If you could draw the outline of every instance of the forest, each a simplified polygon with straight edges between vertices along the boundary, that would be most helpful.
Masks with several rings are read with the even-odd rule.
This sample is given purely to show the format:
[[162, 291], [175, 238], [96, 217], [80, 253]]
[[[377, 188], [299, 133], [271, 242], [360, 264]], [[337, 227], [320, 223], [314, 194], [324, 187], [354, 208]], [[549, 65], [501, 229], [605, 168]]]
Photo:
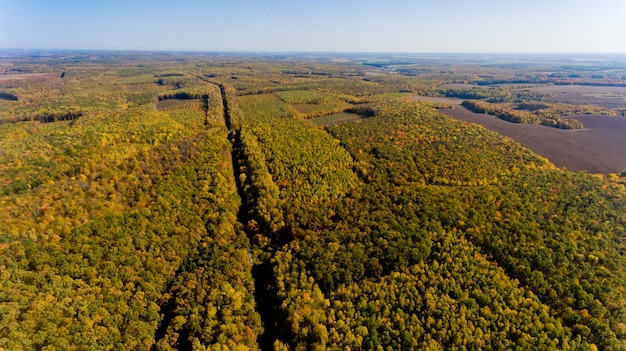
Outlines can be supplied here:
[[441, 113], [450, 104], [424, 101], [420, 97], [462, 97], [466, 108], [517, 122], [569, 129], [585, 128], [569, 115], [584, 114], [620, 116], [624, 106], [577, 104], [575, 99], [555, 103], [549, 93], [536, 91], [534, 84], [563, 84], [563, 76], [577, 84], [620, 85], [617, 77], [588, 77], [588, 69], [541, 68], [426, 61], [420, 64], [407, 58], [384, 62], [356, 56], [338, 62], [334, 57], [266, 57], [262, 55], [111, 53], [72, 52], [46, 56], [8, 55], [0, 60], [0, 237], [0, 350], [607, 350], [626, 350], [626, 169], [620, 173], [595, 174], [561, 168], [512, 139]]

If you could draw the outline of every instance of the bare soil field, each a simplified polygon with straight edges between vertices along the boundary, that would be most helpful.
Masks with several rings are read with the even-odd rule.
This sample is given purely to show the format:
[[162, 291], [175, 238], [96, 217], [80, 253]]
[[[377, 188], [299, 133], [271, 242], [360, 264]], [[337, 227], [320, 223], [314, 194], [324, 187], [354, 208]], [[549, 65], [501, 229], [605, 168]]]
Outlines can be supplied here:
[[607, 108], [619, 108], [626, 107], [626, 87], [598, 86], [574, 85], [547, 85], [543, 86], [538, 86], [531, 89], [532, 91], [541, 93], [548, 94], [546, 101], [563, 103], [593, 105], [601, 106]]
[[[447, 115], [465, 122], [474, 123], [513, 139], [548, 159], [556, 166], [575, 171], [586, 171], [590, 173], [618, 173], [626, 168], [626, 118], [621, 117], [599, 116], [586, 115], [582, 116], [571, 116], [584, 123], [585, 129], [581, 130], [564, 130], [537, 125], [509, 123], [491, 115], [473, 113], [460, 106], [454, 106], [453, 109], [438, 110]], [[452, 103], [460, 99], [445, 99]]]
[[25, 73], [23, 74], [0, 74], [0, 82], [5, 82], [19, 80], [33, 80], [35, 79], [44, 80], [56, 78], [59, 78], [60, 73]]
[[441, 89], [466, 89], [479, 88], [480, 86], [474, 84], [460, 83], [448, 83], [440, 85], [436, 88]]
[[168, 99], [162, 100], [157, 102], [156, 106], [158, 110], [166, 110], [179, 109], [183, 109], [192, 105], [202, 104], [202, 99]]
[[497, 87], [506, 87], [514, 89], [529, 89], [528, 87], [532, 86], [531, 91], [546, 94], [546, 102], [562, 103], [582, 105], [594, 105], [612, 109], [626, 107], [626, 87], [604, 86], [572, 85], [557, 85], [519, 84], [515, 83], [511, 84], [499, 84], [484, 86], [475, 85], [473, 84], [451, 83], [438, 86], [438, 89], [465, 89], [480, 88], [485, 89]]
[[618, 94], [626, 95], [626, 87], [610, 86], [603, 86], [581, 85], [541, 85], [532, 88], [533, 91], [551, 93], [570, 93], [575, 92], [591, 94], [611, 93]]

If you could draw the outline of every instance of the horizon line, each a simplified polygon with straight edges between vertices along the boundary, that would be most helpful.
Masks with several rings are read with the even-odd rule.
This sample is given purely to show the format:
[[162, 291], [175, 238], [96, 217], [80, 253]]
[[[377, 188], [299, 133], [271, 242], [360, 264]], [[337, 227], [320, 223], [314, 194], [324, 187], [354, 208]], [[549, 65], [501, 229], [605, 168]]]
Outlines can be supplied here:
[[221, 53], [230, 54], [313, 54], [415, 54], [428, 55], [626, 55], [626, 52], [549, 52], [536, 52], [530, 51], [508, 52], [492, 52], [470, 51], [466, 52], [460, 51], [344, 51], [322, 50], [187, 50], [165, 49], [97, 49], [75, 48], [0, 48], [0, 52], [4, 51], [17, 52], [26, 52], [30, 51], [43, 52], [96, 52], [119, 53], [194, 53], [217, 54]]

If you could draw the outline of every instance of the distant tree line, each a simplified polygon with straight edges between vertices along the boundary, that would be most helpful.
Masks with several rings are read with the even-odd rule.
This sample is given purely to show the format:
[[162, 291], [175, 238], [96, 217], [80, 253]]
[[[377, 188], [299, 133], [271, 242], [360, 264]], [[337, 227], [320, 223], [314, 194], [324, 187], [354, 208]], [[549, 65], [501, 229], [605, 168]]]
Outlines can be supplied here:
[[16, 101], [18, 100], [18, 96], [14, 94], [8, 92], [2, 91], [0, 91], [0, 100], [5, 100]]
[[177, 93], [172, 93], [158, 96], [158, 101], [160, 101], [172, 99], [191, 100], [196, 99], [206, 99], [208, 98], [208, 94], [195, 93], [183, 92], [175, 92]]
[[345, 112], [358, 114], [363, 115], [367, 117], [371, 117], [375, 116], [379, 113], [378, 112], [375, 108], [368, 104], [364, 105], [359, 105], [346, 109]]
[[587, 81], [565, 80], [560, 80], [553, 83], [556, 85], [574, 85], [595, 86], [599, 86], [622, 87], [626, 87], [626, 82], [622, 81], [617, 82], [609, 81], [601, 81], [595, 82]]
[[156, 75], [154, 76], [158, 78], [177, 77], [181, 77], [185, 75], [181, 73], [165, 73]]
[[11, 119], [4, 119], [0, 120], [0, 124], [13, 123], [33, 121], [38, 121], [42, 123], [49, 123], [63, 121], [70, 121], [78, 119], [79, 117], [83, 116], [82, 110], [77, 112], [57, 113], [50, 113], [38, 114], [27, 116], [17, 116]]
[[580, 129], [584, 128], [583, 124], [579, 121], [574, 119], [567, 119], [567, 120], [556, 117], [552, 118], [543, 117], [527, 111], [511, 109], [503, 106], [492, 104], [486, 102], [474, 100], [466, 100], [462, 102], [462, 106], [475, 113], [483, 113], [493, 115], [503, 120], [514, 123], [533, 124], [537, 124], [564, 129]]

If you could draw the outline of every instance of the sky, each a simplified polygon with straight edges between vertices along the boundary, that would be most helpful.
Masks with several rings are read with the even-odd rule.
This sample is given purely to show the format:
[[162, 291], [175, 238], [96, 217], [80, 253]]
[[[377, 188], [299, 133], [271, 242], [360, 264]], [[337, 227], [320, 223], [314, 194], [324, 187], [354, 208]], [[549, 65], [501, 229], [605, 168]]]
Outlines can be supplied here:
[[480, 53], [626, 53], [626, 0], [531, 0], [519, 1], [497, 0], [360, 0], [255, 0], [189, 0], [183, 1], [139, 0], [0, 0], [0, 48], [11, 49], [157, 50], [178, 51], [329, 52]]

